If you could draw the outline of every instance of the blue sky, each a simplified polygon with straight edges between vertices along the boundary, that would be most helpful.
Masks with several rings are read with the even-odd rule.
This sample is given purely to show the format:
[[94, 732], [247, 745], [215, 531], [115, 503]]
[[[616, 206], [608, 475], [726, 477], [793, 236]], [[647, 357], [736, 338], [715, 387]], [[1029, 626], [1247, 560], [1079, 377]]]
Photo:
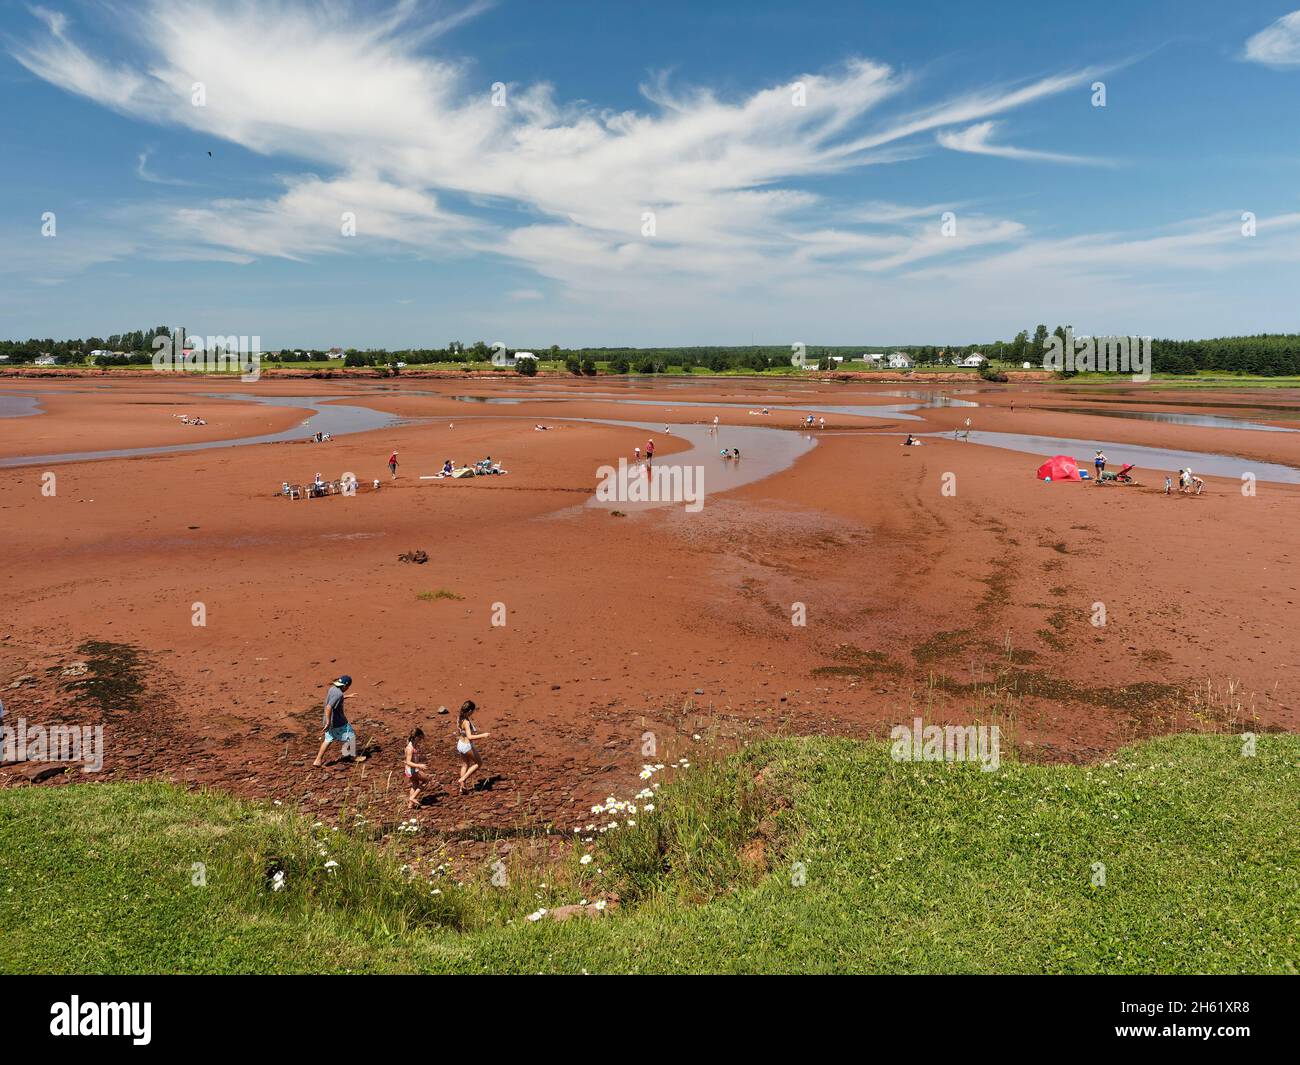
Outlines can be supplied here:
[[[261, 335], [263, 345], [428, 346], [480, 339], [516, 347], [595, 344], [948, 343], [1004, 338], [1036, 323], [1073, 323], [1077, 332], [1190, 337], [1300, 329], [1300, 14], [1286, 2], [933, 3], [646, 2], [572, 0], [386, 4], [154, 0], [121, 3], [0, 0], [0, 337], [92, 336], [168, 322], [205, 335]], [[41, 235], [44, 213], [54, 212], [55, 236]], [[1242, 212], [1255, 214], [1254, 236], [1243, 235]], [[1106, 107], [1093, 106], [1097, 81], [1105, 83]]]

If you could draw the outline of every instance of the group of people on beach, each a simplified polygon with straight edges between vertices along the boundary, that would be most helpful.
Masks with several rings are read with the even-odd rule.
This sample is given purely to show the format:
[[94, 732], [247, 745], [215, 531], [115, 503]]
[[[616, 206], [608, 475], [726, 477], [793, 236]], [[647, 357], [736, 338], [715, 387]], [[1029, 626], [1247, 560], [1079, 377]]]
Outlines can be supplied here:
[[[1205, 487], [1204, 480], [1194, 475], [1189, 468], [1178, 470], [1178, 493], [1200, 495]], [[1169, 495], [1173, 493], [1173, 482], [1171, 476], [1166, 476], [1165, 481], [1164, 494]]]
[[[1190, 468], [1179, 468], [1177, 493], [1201, 495], [1206, 483], [1203, 479], [1194, 475]], [[1098, 481], [1103, 480], [1108, 459], [1101, 449], [1095, 450], [1094, 464]], [[1167, 475], [1164, 480], [1164, 495], [1173, 495], [1174, 487], [1172, 475]], [[1119, 472], [1119, 480], [1125, 480], [1125, 474], [1134, 467], [1127, 463]]]
[[[347, 758], [355, 755], [356, 735], [345, 712], [345, 700], [352, 697], [349, 691], [353, 683], [351, 675], [343, 674], [331, 683], [326, 695], [322, 722], [324, 733], [313, 767], [321, 768], [330, 744], [339, 742]], [[461, 762], [458, 783], [459, 793], [464, 794], [471, 790], [468, 783], [482, 765], [475, 741], [489, 738], [490, 733], [479, 731], [472, 719], [477, 707], [473, 700], [465, 700], [458, 711], [455, 729], [456, 750]], [[420, 808], [424, 794], [432, 784], [432, 776], [424, 749], [425, 733], [419, 725], [408, 732], [403, 758], [404, 773], [408, 786], [408, 808]]]

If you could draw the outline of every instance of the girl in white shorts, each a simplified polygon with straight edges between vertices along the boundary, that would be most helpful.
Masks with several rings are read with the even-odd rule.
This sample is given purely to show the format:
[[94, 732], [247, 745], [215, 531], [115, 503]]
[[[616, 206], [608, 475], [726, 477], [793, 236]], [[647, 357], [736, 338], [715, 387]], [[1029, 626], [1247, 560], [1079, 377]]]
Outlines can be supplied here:
[[489, 737], [489, 733], [477, 731], [472, 720], [472, 715], [477, 705], [471, 700], [466, 700], [459, 710], [456, 730], [457, 740], [457, 751], [463, 761], [459, 778], [459, 789], [461, 793], [467, 792], [466, 781], [481, 767], [481, 761], [473, 744], [474, 740]]

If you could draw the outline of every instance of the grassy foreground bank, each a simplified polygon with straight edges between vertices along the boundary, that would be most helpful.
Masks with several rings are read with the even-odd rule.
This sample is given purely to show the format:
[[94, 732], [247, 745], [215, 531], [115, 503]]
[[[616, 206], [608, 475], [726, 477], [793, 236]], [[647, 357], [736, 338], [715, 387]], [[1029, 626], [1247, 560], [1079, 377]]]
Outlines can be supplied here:
[[[278, 808], [146, 782], [0, 791], [0, 972], [267, 972], [306, 971], [561, 972], [788, 971], [995, 972], [1297, 972], [1300, 959], [1300, 736], [1263, 735], [1254, 757], [1244, 757], [1239, 736], [1181, 736], [1140, 743], [1093, 767], [1004, 764], [991, 774], [970, 765], [892, 762], [884, 745], [822, 739], [767, 741], [707, 765], [679, 770], [652, 799], [656, 810], [592, 814], [592, 822], [622, 822], [549, 868], [504, 867], [474, 875], [461, 864], [439, 873], [413, 857], [419, 838], [396, 830], [377, 843], [371, 826], [341, 832]], [[595, 920], [526, 920], [531, 911], [616, 894], [623, 903]]]

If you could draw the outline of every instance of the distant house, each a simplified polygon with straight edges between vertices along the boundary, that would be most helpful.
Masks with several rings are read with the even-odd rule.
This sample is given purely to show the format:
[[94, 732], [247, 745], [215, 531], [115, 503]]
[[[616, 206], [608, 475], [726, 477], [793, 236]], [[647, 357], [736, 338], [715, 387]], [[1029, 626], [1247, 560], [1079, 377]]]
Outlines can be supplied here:
[[523, 359], [530, 359], [536, 361], [538, 357], [535, 353], [524, 351], [519, 351], [514, 353], [513, 358], [516, 361]]
[[49, 366], [58, 365], [60, 360], [57, 356], [46, 354], [40, 356], [34, 360], [34, 365], [39, 366]]
[[341, 358], [344, 350], [339, 347], [331, 347], [328, 351], [329, 358]]
[[885, 355], [882, 353], [865, 353], [860, 357], [869, 364], [879, 364], [885, 361]]
[[981, 353], [975, 352], [961, 359], [958, 364], [967, 367], [976, 367], [988, 361]]
[[892, 369], [910, 369], [913, 365], [913, 360], [906, 353], [900, 352], [895, 352], [890, 355], [888, 359], [888, 366]]
[[844, 356], [831, 356], [830, 358], [833, 363], [840, 364], [844, 362]]

